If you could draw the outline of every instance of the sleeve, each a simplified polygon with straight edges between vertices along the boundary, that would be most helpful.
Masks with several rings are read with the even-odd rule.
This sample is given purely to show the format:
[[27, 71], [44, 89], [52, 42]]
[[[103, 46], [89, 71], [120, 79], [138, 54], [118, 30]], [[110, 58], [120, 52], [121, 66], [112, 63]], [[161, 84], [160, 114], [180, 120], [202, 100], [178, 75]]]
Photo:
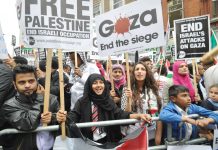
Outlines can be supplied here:
[[173, 83], [172, 79], [168, 79], [166, 84], [164, 84], [163, 89], [162, 97], [163, 101], [163, 106], [166, 106], [168, 104], [169, 100], [169, 92], [168, 94], [169, 87], [173, 85]]
[[122, 91], [121, 102], [121, 109], [124, 110], [125, 110], [127, 103], [127, 97], [124, 91], [125, 91], [126, 87], [124, 87]]
[[215, 123], [218, 123], [218, 114], [210, 110], [204, 108], [200, 106], [194, 105], [194, 104], [190, 106], [190, 108], [193, 112], [191, 113], [196, 114], [200, 114], [198, 115], [202, 116], [214, 119]]
[[115, 120], [116, 119], [129, 119], [130, 117], [131, 112], [130, 114], [130, 112], [126, 112], [119, 108], [119, 106], [118, 108], [116, 104], [114, 104], [115, 106], [113, 111], [114, 111]]
[[159, 117], [161, 121], [168, 123], [179, 122], [183, 121], [182, 120], [182, 116], [174, 112], [170, 107], [166, 106], [167, 107], [164, 107], [160, 113]]
[[51, 102], [50, 106], [50, 110], [49, 110], [52, 114], [51, 123], [49, 124], [53, 125], [58, 123], [56, 118], [56, 114], [60, 108], [59, 105], [58, 100], [57, 102], [57, 97], [55, 96], [50, 96], [51, 98], [50, 102]]
[[6, 96], [7, 98], [7, 95], [6, 95], [8, 91], [8, 89], [9, 89], [13, 86], [12, 79], [13, 81], [12, 71], [8, 69], [6, 69], [6, 67], [2, 64], [0, 72], [0, 105], [1, 107], [4, 102]]
[[214, 111], [213, 106], [208, 100], [203, 100], [201, 104], [202, 107], [209, 110]]
[[36, 105], [34, 106], [29, 110], [25, 110], [18, 107], [11, 106], [10, 104], [4, 104], [2, 108], [2, 111], [4, 115], [4, 119], [9, 122], [12, 126], [13, 127], [19, 130], [26, 131], [33, 130], [37, 128], [40, 123], [40, 105]]
[[78, 100], [75, 105], [73, 109], [74, 110], [72, 110], [68, 113], [66, 122], [69, 124], [73, 122], [74, 123], [78, 123], [81, 117], [81, 104], [79, 100]]

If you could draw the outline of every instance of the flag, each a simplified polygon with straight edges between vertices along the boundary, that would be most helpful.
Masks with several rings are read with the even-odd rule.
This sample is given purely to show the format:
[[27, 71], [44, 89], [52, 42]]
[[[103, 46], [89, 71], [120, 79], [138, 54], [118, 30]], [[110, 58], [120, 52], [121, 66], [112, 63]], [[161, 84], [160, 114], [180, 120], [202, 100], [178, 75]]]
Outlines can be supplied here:
[[165, 66], [167, 69], [168, 71], [170, 66], [170, 61], [167, 59], [166, 58]]
[[215, 34], [213, 30], [211, 28], [211, 49], [212, 49], [218, 45], [218, 41]]
[[[213, 30], [212, 28], [211, 31], [211, 49], [216, 48], [214, 47], [218, 46], [218, 41], [216, 35]], [[217, 64], [217, 57], [214, 57], [214, 64]]]
[[156, 63], [156, 66], [159, 67], [163, 64], [164, 58], [163, 53], [163, 49], [164, 48], [160, 47], [160, 51], [158, 59]]
[[104, 149], [111, 150], [131, 150], [135, 149], [140, 150], [147, 150], [148, 148], [148, 135], [146, 127], [139, 128], [139, 129], [135, 131], [130, 135], [129, 135], [124, 138], [119, 142], [115, 143], [112, 143], [100, 144], [93, 141], [84, 137], [81, 133], [79, 129], [80, 128], [74, 127], [73, 131], [69, 131], [74, 133], [71, 133], [77, 136], [73, 137], [68, 137], [62, 141], [61, 136], [56, 137], [56, 139], [54, 145], [53, 150], [106, 150]]

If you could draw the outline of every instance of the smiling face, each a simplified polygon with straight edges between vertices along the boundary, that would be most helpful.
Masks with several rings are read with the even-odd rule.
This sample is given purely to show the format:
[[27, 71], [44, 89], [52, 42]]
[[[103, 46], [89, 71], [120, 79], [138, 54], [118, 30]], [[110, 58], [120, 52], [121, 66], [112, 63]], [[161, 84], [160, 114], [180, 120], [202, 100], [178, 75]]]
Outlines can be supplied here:
[[92, 85], [92, 89], [97, 95], [101, 95], [103, 92], [105, 88], [104, 82], [103, 81], [98, 79], [99, 80], [95, 80]]
[[134, 75], [137, 81], [144, 81], [146, 77], [146, 69], [142, 64], [138, 64], [135, 66]]
[[18, 92], [27, 96], [29, 96], [34, 93], [37, 89], [37, 83], [34, 73], [19, 73], [21, 74], [17, 74], [16, 77], [16, 81], [14, 83], [15, 87]]
[[185, 75], [189, 73], [188, 68], [186, 63], [181, 63], [179, 66], [178, 73], [181, 75]]
[[120, 79], [123, 74], [121, 69], [119, 68], [115, 68], [117, 69], [113, 69], [112, 74], [114, 78], [118, 80], [119, 79]]

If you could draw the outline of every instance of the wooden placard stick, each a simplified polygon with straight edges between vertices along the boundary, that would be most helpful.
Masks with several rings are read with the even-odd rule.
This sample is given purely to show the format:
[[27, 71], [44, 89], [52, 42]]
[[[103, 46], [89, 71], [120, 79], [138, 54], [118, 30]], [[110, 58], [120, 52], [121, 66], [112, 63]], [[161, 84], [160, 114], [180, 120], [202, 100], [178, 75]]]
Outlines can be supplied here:
[[110, 55], [108, 60], [109, 64], [109, 68], [110, 66], [109, 71], [109, 72], [111, 84], [111, 90], [114, 90], [114, 82], [112, 74], [112, 63]]
[[[50, 93], [50, 88], [51, 76], [51, 72], [52, 56], [52, 49], [47, 49], [47, 53], [46, 64], [46, 73], [45, 82], [45, 86], [44, 101], [44, 106], [43, 113], [47, 113], [49, 111], [49, 107]], [[43, 126], [47, 126], [47, 124], [43, 124]]]
[[[131, 90], [130, 78], [129, 67], [129, 61], [128, 54], [126, 51], [125, 55], [126, 65], [127, 81], [127, 89], [130, 90]], [[127, 99], [128, 103], [126, 104], [128, 104], [126, 110], [126, 111], [131, 112], [132, 110], [132, 99], [130, 98]]]
[[75, 65], [74, 63], [76, 69], [78, 67], [77, 58], [77, 52], [75, 51], [74, 55], [75, 53]]
[[192, 66], [193, 74], [193, 78], [194, 82], [193, 80], [194, 84], [195, 96], [199, 96], [198, 93], [197, 85], [196, 78], [196, 74], [195, 65], [196, 67], [195, 63], [196, 65], [195, 59], [192, 59]]
[[160, 65], [160, 69], [158, 75], [158, 81], [160, 78], [161, 72], [163, 65], [164, 62], [162, 61], [164, 61], [162, 57], [160, 60], [161, 64]]
[[109, 69], [109, 60], [107, 58], [106, 67], [106, 71], [108, 77]]
[[[60, 95], [60, 109], [63, 111], [65, 111], [64, 94], [64, 84], [63, 69], [63, 64], [62, 60], [63, 60], [62, 56], [62, 52], [61, 49], [58, 49], [58, 56], [59, 72], [59, 79]], [[65, 139], [66, 137], [66, 133], [65, 122], [62, 122], [61, 125], [61, 129], [62, 139]]]
[[195, 60], [196, 70], [196, 74], [199, 75], [198, 65], [196, 61]]

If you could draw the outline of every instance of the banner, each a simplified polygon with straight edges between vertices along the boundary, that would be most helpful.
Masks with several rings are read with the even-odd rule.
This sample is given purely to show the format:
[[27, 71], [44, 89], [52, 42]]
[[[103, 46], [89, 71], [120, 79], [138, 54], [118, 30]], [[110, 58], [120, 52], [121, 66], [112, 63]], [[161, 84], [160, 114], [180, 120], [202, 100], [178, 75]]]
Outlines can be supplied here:
[[18, 0], [16, 5], [17, 9], [17, 15], [21, 32], [22, 43], [27, 47], [34, 48], [55, 48], [81, 50], [89, 50], [92, 40], [91, 29], [92, 31], [92, 21], [91, 23], [93, 12], [93, 4], [92, 0], [70, 0], [72, 1], [60, 0], [51, 1], [39, 0], [30, 1], [24, 0]]
[[46, 49], [42, 48], [39, 48], [38, 51], [38, 55], [39, 61], [47, 59], [46, 58]]
[[8, 53], [5, 42], [1, 27], [1, 23], [0, 25], [0, 59], [7, 59], [8, 57]]
[[[83, 137], [82, 134], [80, 138], [78, 137], [77, 133], [76, 133], [77, 137], [78, 138], [70, 138], [68, 137], [64, 140], [61, 139], [61, 136], [56, 137], [56, 139], [54, 145], [53, 150], [106, 150], [104, 149], [111, 150], [134, 150], [132, 149], [139, 150], [147, 150], [148, 148], [148, 136], [147, 129], [145, 128], [139, 128], [139, 129], [133, 132], [132, 134], [127, 136], [120, 141], [121, 142], [113, 143], [108, 142], [105, 144], [100, 144]], [[80, 132], [81, 131], [75, 131], [75, 128], [73, 132]], [[74, 133], [71, 134], [74, 135], [72, 134], [76, 135]]]
[[21, 50], [20, 45], [19, 47], [15, 47], [14, 50], [16, 56], [20, 56], [21, 51], [20, 48]]
[[[93, 39], [93, 45], [91, 49], [91, 51], [89, 51], [89, 56], [88, 54], [89, 59], [96, 60], [107, 60], [108, 58], [107, 56], [103, 57], [105, 56], [100, 56], [99, 53], [97, 45], [97, 39], [95, 36]], [[111, 60], [121, 60], [121, 62], [124, 58], [124, 55], [123, 54], [120, 54], [116, 55], [111, 55]]]
[[111, 11], [98, 16], [97, 15], [95, 19], [97, 30], [97, 34], [99, 54], [102, 56], [107, 56], [111, 55], [115, 53], [122, 53], [125, 51], [134, 51], [149, 48], [157, 47], [165, 45], [164, 37], [163, 22], [161, 0], [142, 0], [140, 1], [136, 1], [118, 8]]
[[174, 20], [174, 29], [176, 36], [175, 41], [176, 39], [175, 48], [176, 52], [175, 50], [176, 59], [201, 58], [204, 54], [210, 50], [210, 24], [209, 17], [207, 14], [206, 16], [202, 16], [187, 18], [176, 20]]
[[16, 45], [16, 36], [14, 35], [12, 35], [12, 38], [11, 45], [14, 46]]

